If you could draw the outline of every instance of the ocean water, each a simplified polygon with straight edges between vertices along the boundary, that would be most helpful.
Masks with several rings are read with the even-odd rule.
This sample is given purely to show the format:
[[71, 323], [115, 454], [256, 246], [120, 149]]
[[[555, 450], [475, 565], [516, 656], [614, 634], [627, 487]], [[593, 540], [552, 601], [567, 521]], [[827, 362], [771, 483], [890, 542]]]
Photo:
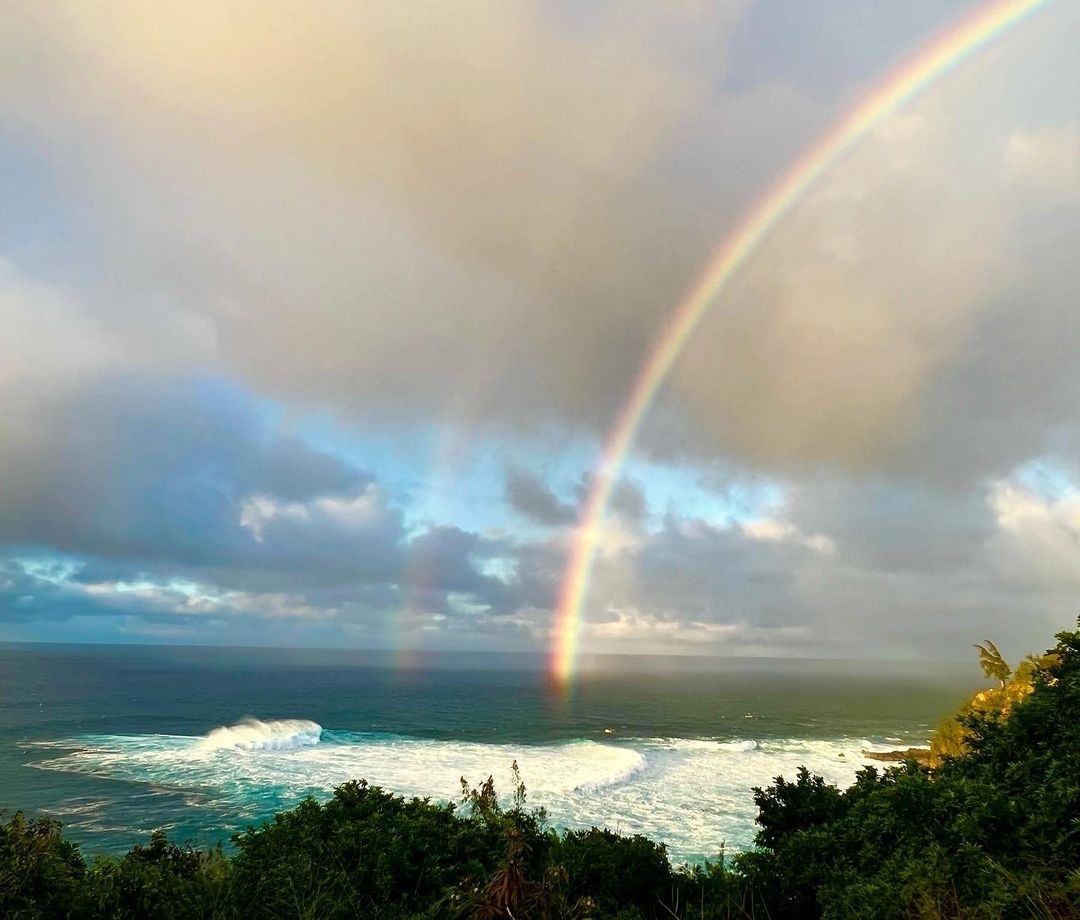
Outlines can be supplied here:
[[570, 699], [552, 691], [539, 659], [525, 655], [415, 656], [407, 668], [380, 654], [346, 651], [41, 645], [0, 647], [0, 810], [54, 813], [87, 852], [122, 852], [157, 828], [201, 845], [222, 841], [311, 795], [324, 798], [341, 782], [362, 778], [398, 793], [457, 801], [462, 777], [475, 784], [492, 774], [499, 789], [511, 792], [511, 764], [518, 763], [531, 805], [544, 807], [556, 828], [600, 826], [665, 841], [675, 861], [695, 861], [752, 845], [755, 813], [751, 789], [804, 766], [841, 785], [869, 762], [862, 753], [925, 745], [932, 727], [979, 684], [977, 671], [927, 664], [623, 658], [593, 659]]

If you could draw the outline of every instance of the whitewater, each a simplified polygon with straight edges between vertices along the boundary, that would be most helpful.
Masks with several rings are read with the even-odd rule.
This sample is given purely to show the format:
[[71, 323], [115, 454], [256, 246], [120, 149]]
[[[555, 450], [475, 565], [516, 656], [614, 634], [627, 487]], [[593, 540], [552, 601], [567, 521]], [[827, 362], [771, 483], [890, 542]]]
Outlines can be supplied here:
[[364, 779], [397, 794], [458, 803], [462, 777], [475, 786], [491, 776], [504, 796], [512, 792], [511, 766], [517, 761], [531, 807], [543, 807], [553, 828], [604, 827], [665, 842], [675, 860], [698, 861], [753, 845], [756, 811], [751, 788], [794, 776], [801, 765], [839, 785], [849, 784], [870, 753], [925, 745], [935, 724], [979, 686], [977, 669], [950, 682], [940, 665], [739, 660], [606, 659], [582, 677], [571, 700], [551, 692], [541, 656], [473, 654], [423, 658], [404, 669], [394, 657], [348, 650], [325, 650], [69, 646], [0, 646], [0, 812], [56, 815], [87, 854], [124, 852], [158, 829], [202, 847], [219, 844], [311, 796], [325, 800], [343, 782]]
[[40, 769], [84, 774], [183, 793], [193, 806], [207, 806], [255, 823], [310, 796], [326, 798], [337, 785], [360, 778], [399, 794], [454, 802], [460, 798], [462, 777], [475, 784], [492, 774], [501, 793], [512, 793], [511, 767], [516, 762], [527, 789], [529, 805], [545, 808], [550, 823], [557, 828], [606, 827], [626, 834], [643, 834], [666, 843], [675, 861], [698, 861], [752, 845], [755, 811], [750, 788], [769, 784], [778, 775], [793, 776], [802, 765], [833, 783], [849, 785], [858, 769], [871, 763], [863, 752], [889, 750], [892, 745], [855, 738], [822, 739], [723, 740], [675, 738], [619, 738], [609, 729], [604, 740], [581, 739], [552, 744], [498, 744], [424, 739], [326, 728], [306, 719], [265, 720], [246, 719], [199, 736], [159, 735], [94, 735], [30, 744], [35, 750], [60, 753], [36, 762]]

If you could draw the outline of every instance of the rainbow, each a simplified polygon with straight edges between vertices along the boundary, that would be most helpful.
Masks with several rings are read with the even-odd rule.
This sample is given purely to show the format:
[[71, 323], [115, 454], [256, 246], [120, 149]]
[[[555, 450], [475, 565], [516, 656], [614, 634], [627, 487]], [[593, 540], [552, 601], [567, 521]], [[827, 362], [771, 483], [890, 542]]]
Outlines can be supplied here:
[[620, 470], [643, 419], [685, 345], [713, 303], [769, 233], [825, 172], [894, 112], [989, 43], [1048, 4], [1051, 0], [1001, 0], [983, 5], [943, 31], [880, 81], [781, 176], [724, 240], [686, 296], [672, 312], [636, 378], [629, 395], [603, 443], [601, 457], [583, 508], [558, 596], [549, 666], [553, 679], [565, 687], [572, 679], [582, 608], [608, 504]]

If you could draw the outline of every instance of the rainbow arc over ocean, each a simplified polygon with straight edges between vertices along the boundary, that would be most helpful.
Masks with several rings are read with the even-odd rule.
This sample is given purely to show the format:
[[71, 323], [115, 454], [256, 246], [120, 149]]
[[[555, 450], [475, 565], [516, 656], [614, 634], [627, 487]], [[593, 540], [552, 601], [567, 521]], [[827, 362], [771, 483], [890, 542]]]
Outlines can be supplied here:
[[981, 5], [964, 18], [946, 28], [876, 84], [774, 183], [723, 241], [683, 300], [675, 307], [642, 366], [618, 416], [608, 432], [574, 538], [558, 596], [549, 666], [553, 678], [565, 688], [572, 682], [583, 605], [609, 502], [624, 462], [644, 418], [683, 349], [714, 302], [770, 232], [832, 166], [890, 116], [981, 49], [1046, 6], [1051, 0], [999, 0]]

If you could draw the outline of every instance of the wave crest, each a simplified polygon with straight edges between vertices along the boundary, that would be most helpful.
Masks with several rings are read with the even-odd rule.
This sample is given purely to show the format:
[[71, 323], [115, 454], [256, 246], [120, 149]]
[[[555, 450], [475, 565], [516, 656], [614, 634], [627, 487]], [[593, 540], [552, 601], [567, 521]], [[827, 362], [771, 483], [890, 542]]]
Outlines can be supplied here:
[[600, 768], [605, 768], [609, 771], [593, 780], [580, 783], [573, 787], [573, 792], [578, 794], [593, 793], [625, 784], [643, 772], [647, 765], [646, 757], [641, 752], [629, 749], [616, 749], [619, 753], [618, 762], [613, 762], [610, 754], [612, 749], [608, 749], [607, 763], [598, 764]]
[[736, 741], [720, 742], [717, 746], [722, 750], [736, 752], [748, 752], [758, 750], [758, 743], [754, 740], [734, 740]]
[[208, 752], [227, 750], [250, 751], [286, 751], [318, 745], [323, 729], [319, 724], [309, 720], [296, 719], [270, 720], [264, 721], [248, 717], [231, 726], [222, 726], [214, 729], [202, 738], [198, 744], [200, 750]]

